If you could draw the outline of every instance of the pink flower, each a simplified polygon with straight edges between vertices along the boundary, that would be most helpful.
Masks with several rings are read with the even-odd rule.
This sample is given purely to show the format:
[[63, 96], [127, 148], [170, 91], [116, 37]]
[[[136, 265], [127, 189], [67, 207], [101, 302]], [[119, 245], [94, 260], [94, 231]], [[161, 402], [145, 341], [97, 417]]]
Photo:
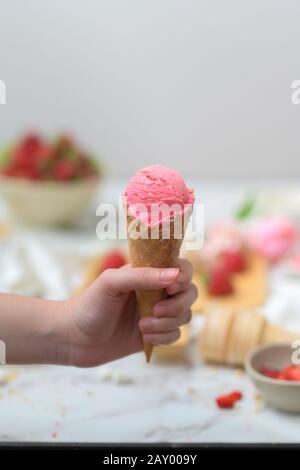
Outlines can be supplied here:
[[300, 271], [300, 253], [297, 253], [291, 258], [290, 263], [291, 267], [295, 272], [299, 273]]
[[244, 234], [241, 228], [238, 224], [233, 221], [229, 220], [230, 221], [222, 221], [213, 226], [209, 231], [207, 238], [201, 251], [201, 260], [208, 264], [214, 263], [216, 258], [222, 253], [228, 251], [239, 252], [245, 247], [246, 243], [246, 239]]
[[283, 218], [268, 218], [257, 223], [253, 228], [250, 233], [249, 241], [252, 248], [264, 255], [268, 259], [271, 261], [276, 261], [286, 254], [293, 246], [297, 238], [297, 231], [293, 223], [287, 219]]

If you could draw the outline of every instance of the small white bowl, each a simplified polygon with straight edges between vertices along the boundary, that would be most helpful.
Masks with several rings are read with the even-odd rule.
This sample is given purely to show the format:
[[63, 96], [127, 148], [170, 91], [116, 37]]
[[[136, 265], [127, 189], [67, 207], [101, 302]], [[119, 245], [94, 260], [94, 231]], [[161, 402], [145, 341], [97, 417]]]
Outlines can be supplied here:
[[43, 181], [33, 181], [9, 177], [0, 177], [0, 193], [16, 219], [30, 225], [43, 226], [47, 227], [68, 225], [74, 222], [88, 205], [92, 199], [99, 184], [99, 179], [98, 177], [69, 182]]
[[277, 343], [260, 347], [254, 350], [247, 358], [245, 363], [246, 371], [258, 389], [263, 395], [267, 403], [280, 410], [291, 413], [300, 413], [300, 382], [280, 380], [267, 377], [259, 371], [264, 367], [278, 370], [292, 364], [292, 355], [295, 350], [292, 348], [290, 343]]

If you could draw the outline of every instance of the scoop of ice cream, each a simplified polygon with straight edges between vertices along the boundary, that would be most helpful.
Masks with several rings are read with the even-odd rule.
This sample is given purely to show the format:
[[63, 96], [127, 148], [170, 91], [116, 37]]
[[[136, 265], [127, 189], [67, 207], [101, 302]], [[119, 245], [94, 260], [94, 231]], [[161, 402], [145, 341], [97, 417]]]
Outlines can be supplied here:
[[[192, 189], [188, 188], [180, 174], [174, 170], [160, 165], [153, 165], [140, 170], [133, 176], [129, 182], [124, 195], [129, 212], [133, 217], [137, 217], [147, 223], [152, 224], [158, 221], [150, 219], [151, 209], [154, 206], [159, 206], [166, 205], [170, 207], [176, 204], [180, 209], [182, 213], [188, 205], [192, 205], [194, 201], [194, 197]], [[141, 211], [141, 205], [145, 207], [146, 211]]]

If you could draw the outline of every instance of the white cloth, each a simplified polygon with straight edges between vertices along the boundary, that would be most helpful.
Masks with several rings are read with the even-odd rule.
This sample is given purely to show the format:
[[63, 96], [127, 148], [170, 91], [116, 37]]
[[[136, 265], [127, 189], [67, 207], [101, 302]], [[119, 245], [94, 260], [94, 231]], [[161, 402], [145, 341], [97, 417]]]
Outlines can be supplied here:
[[64, 299], [70, 296], [76, 285], [80, 283], [86, 259], [81, 253], [76, 250], [71, 251], [51, 249], [33, 236], [27, 236], [22, 234], [21, 236], [14, 236], [9, 239], [0, 242], [0, 291], [25, 295], [44, 297], [50, 299]]

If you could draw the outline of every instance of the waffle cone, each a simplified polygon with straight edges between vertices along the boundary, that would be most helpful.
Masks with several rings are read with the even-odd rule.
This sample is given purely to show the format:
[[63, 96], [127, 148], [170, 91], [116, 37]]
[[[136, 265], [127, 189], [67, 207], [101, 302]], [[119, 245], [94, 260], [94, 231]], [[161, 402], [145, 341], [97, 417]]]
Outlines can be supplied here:
[[214, 310], [206, 315], [205, 323], [200, 336], [200, 352], [202, 357], [205, 361], [229, 365], [230, 366], [242, 366], [248, 353], [259, 345], [286, 341], [291, 342], [296, 339], [300, 339], [300, 333], [290, 332], [276, 325], [269, 323], [263, 316], [253, 312], [235, 312], [231, 310]]
[[206, 361], [223, 364], [230, 331], [234, 317], [234, 312], [231, 310], [225, 310], [220, 313], [219, 309], [214, 309], [207, 314], [203, 329], [201, 333], [200, 348], [200, 352], [203, 359]]
[[235, 314], [229, 334], [224, 360], [227, 365], [236, 366], [243, 364], [243, 363], [246, 358], [248, 353], [260, 344], [262, 332], [265, 325], [265, 320], [261, 315], [250, 312], [240, 312], [242, 313]]
[[[184, 235], [185, 227], [182, 227], [182, 231], [181, 238], [175, 238], [175, 227], [176, 221], [170, 222], [170, 236], [167, 238], [163, 238], [163, 231], [161, 223], [157, 229], [158, 239], [151, 238], [151, 229], [147, 227], [143, 227], [147, 234], [148, 238], [133, 238], [131, 231], [131, 227], [135, 219], [127, 214], [127, 222], [128, 242], [130, 259], [132, 267], [144, 267], [167, 268], [173, 267], [178, 259]], [[165, 299], [168, 295], [164, 289], [154, 290], [148, 290], [138, 289], [136, 292], [137, 304], [140, 318], [148, 317], [153, 315], [153, 307], [159, 301]], [[144, 342], [143, 347], [147, 362], [150, 361], [153, 348], [152, 344]]]

